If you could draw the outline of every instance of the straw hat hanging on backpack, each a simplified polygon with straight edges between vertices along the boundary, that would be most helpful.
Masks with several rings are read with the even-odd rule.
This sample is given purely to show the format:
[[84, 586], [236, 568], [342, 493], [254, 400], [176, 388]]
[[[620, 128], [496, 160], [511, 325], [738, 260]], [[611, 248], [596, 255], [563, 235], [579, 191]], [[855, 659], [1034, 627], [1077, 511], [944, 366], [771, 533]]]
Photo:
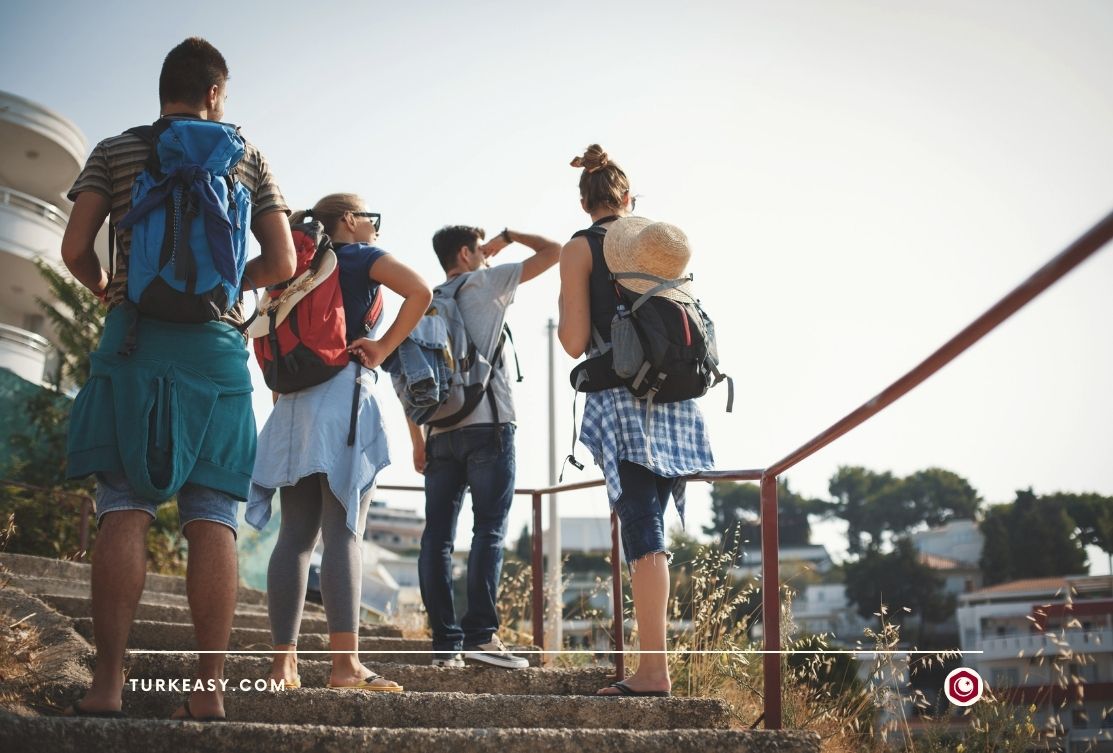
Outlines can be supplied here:
[[[655, 222], [645, 217], [627, 216], [615, 221], [609, 228], [603, 243], [604, 256], [609, 270], [623, 286], [632, 292], [644, 294], [659, 286], [662, 281], [680, 280], [676, 284], [653, 294], [681, 302], [694, 301], [690, 278], [685, 278], [684, 274], [691, 257], [691, 251], [687, 236], [679, 227], [663, 222]], [[646, 277], [626, 277], [630, 274], [646, 275]]]

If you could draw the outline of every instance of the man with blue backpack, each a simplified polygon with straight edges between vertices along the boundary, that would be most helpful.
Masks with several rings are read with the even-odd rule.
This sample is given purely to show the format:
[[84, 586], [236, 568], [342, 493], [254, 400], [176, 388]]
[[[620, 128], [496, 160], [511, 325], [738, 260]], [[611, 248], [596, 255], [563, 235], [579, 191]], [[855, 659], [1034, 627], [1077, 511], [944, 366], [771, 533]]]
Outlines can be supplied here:
[[[484, 230], [467, 226], [448, 226], [435, 233], [432, 244], [447, 278], [435, 291], [428, 315], [383, 368], [391, 372], [407, 416], [413, 445], [415, 470], [425, 475], [426, 519], [419, 558], [419, 583], [433, 636], [434, 666], [461, 667], [467, 659], [503, 668], [525, 668], [529, 662], [508, 652], [499, 637], [496, 602], [503, 557], [503, 544], [515, 478], [515, 414], [504, 350], [509, 333], [504, 320], [519, 285], [539, 276], [558, 262], [561, 245], [544, 237], [506, 230], [484, 244]], [[470, 488], [474, 519], [473, 534], [467, 569], [467, 611], [458, 622], [452, 590], [452, 557], [456, 526], [465, 492]], [[523, 262], [488, 266], [488, 259], [517, 241], [535, 252]], [[447, 364], [428, 358], [430, 347], [450, 354]], [[418, 390], [422, 382], [430, 382], [431, 390]]]
[[[92, 569], [93, 626], [97, 655], [92, 687], [68, 709], [71, 715], [122, 717], [123, 659], [128, 635], [146, 577], [146, 533], [159, 505], [176, 496], [181, 529], [188, 542], [187, 590], [199, 652], [227, 650], [238, 585], [236, 547], [237, 504], [246, 498], [254, 460], [256, 438], [244, 330], [243, 291], [287, 280], [294, 272], [295, 254], [287, 220], [288, 208], [262, 154], [240, 136], [238, 128], [222, 122], [228, 70], [221, 52], [201, 38], [189, 38], [166, 56], [159, 79], [160, 117], [153, 125], [134, 128], [97, 144], [69, 194], [74, 205], [62, 244], [62, 258], [74, 276], [109, 307], [101, 342], [91, 357], [90, 378], [75, 400], [70, 420], [67, 473], [72, 477], [97, 475], [96, 508], [98, 531]], [[201, 653], [195, 690], [174, 713], [174, 719], [223, 720], [223, 653]], [[102, 269], [92, 244], [106, 217], [109, 221], [109, 270]], [[248, 230], [259, 240], [261, 256], [246, 259]]]

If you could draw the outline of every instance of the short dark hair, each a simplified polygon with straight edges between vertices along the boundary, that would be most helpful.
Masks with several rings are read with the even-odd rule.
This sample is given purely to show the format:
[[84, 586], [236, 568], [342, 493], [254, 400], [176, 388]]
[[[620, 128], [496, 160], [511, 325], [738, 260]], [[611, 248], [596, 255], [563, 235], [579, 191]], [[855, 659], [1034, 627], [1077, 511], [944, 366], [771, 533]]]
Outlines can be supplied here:
[[197, 104], [203, 102], [211, 86], [224, 84], [228, 78], [228, 69], [223, 55], [210, 43], [199, 37], [190, 37], [169, 51], [164, 61], [159, 80], [160, 105], [175, 102]]
[[443, 269], [447, 272], [455, 265], [459, 250], [466, 245], [472, 252], [476, 251], [479, 241], [485, 239], [485, 232], [482, 228], [460, 225], [443, 227], [435, 233], [432, 240], [434, 249]]

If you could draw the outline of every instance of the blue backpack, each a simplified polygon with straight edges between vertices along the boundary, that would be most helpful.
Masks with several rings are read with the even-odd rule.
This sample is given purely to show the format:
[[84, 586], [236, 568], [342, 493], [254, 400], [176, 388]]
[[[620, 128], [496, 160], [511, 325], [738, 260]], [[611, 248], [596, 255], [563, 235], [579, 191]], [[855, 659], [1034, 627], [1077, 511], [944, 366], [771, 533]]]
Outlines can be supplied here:
[[[151, 125], [127, 130], [151, 145], [150, 157], [131, 188], [131, 210], [116, 224], [119, 230], [132, 229], [128, 268], [127, 296], [143, 315], [174, 322], [199, 323], [221, 319], [240, 298], [247, 253], [247, 235], [251, 220], [251, 194], [232, 174], [245, 154], [245, 143], [236, 126], [214, 121], [164, 118]], [[110, 237], [110, 257], [114, 242]]]

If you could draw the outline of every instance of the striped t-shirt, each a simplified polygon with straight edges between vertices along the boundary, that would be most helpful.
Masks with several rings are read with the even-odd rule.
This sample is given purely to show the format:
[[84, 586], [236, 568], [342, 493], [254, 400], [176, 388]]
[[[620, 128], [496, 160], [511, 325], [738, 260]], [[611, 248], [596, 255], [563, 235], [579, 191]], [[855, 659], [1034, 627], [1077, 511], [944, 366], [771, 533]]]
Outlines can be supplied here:
[[[81, 192], [93, 191], [111, 200], [110, 221], [114, 225], [130, 210], [132, 185], [144, 167], [149, 154], [149, 145], [136, 135], [126, 133], [103, 140], [97, 144], [90, 155], [84, 168], [67, 195], [72, 202]], [[265, 158], [254, 145], [247, 143], [244, 156], [232, 174], [252, 195], [252, 222], [271, 211], [282, 211], [288, 214], [289, 210]], [[123, 302], [127, 294], [127, 272], [132, 230], [127, 229], [118, 233], [116, 238], [115, 273], [109, 270], [111, 279], [107, 292], [107, 303], [109, 310]], [[238, 326], [244, 321], [243, 304], [239, 301], [222, 320]]]

